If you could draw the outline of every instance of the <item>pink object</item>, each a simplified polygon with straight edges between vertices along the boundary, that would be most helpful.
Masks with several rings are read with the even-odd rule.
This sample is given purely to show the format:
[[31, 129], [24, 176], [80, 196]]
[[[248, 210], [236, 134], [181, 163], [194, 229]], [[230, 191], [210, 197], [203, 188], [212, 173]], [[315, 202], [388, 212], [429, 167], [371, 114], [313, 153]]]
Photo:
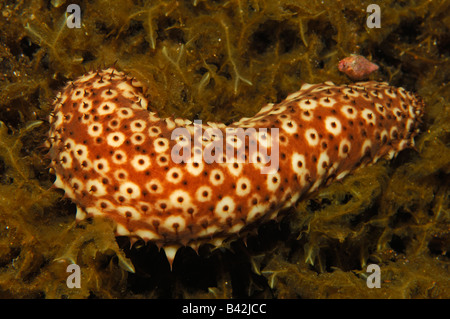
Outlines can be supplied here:
[[338, 65], [338, 70], [346, 74], [350, 79], [358, 81], [366, 79], [371, 73], [377, 71], [379, 68], [379, 66], [371, 62], [362, 56], [358, 55], [352, 55], [345, 58], [340, 61]]

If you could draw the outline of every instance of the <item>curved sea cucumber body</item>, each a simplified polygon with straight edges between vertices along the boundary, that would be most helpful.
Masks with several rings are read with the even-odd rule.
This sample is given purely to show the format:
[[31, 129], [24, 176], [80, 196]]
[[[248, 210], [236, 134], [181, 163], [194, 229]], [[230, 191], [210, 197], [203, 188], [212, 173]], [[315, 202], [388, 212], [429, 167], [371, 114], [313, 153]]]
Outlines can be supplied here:
[[62, 188], [78, 207], [77, 219], [100, 215], [116, 221], [116, 235], [152, 241], [165, 248], [169, 259], [173, 259], [177, 246], [186, 245], [197, 247], [200, 243], [221, 241], [260, 223], [277, 217], [279, 211], [297, 201], [305, 193], [314, 191], [324, 183], [341, 179], [356, 168], [384, 157], [391, 158], [403, 149], [413, 146], [423, 108], [422, 101], [403, 89], [376, 82], [362, 82], [350, 85], [337, 86], [330, 82], [312, 85], [307, 84], [280, 103], [265, 105], [254, 117], [246, 118], [227, 126], [221, 123], [203, 124], [184, 119], [161, 118], [154, 112], [148, 112], [148, 103], [142, 84], [121, 72], [111, 69], [91, 72], [68, 84], [57, 96], [54, 102], [54, 110], [50, 118], [51, 128], [49, 133], [51, 165], [56, 176], [55, 187]]

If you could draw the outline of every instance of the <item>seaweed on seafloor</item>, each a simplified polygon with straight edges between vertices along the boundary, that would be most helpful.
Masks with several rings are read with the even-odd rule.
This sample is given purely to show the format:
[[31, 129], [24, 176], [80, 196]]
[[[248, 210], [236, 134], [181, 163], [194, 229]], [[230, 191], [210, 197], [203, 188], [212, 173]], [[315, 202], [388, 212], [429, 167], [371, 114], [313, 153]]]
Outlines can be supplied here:
[[[68, 1], [23, 0], [15, 3], [1, 3], [0, 32], [0, 298], [128, 298], [159, 297], [196, 298], [267, 297], [288, 298], [449, 298], [450, 192], [448, 181], [450, 157], [449, 32], [449, 1], [382, 1], [382, 28], [370, 29], [365, 26], [367, 1], [323, 2], [294, 0], [276, 1], [253, 0], [211, 1], [154, 1], [138, 0], [78, 2], [82, 12], [82, 29], [66, 28]], [[337, 83], [349, 82], [337, 69], [338, 60], [352, 53], [361, 54], [376, 62], [381, 69], [370, 77], [415, 91], [426, 101], [425, 119], [415, 149], [403, 152], [392, 162], [383, 161], [357, 171], [343, 181], [332, 184], [289, 208], [279, 223], [271, 222], [260, 226], [257, 234], [229, 242], [226, 247], [201, 247], [198, 255], [190, 248], [180, 249], [171, 272], [163, 254], [154, 246], [137, 242], [132, 248], [126, 238], [114, 238], [111, 223], [95, 219], [75, 224], [75, 208], [58, 190], [51, 188], [53, 177], [48, 171], [48, 161], [44, 147], [52, 98], [65, 82], [89, 70], [113, 65], [139, 78], [147, 87], [151, 107], [161, 114], [230, 122], [255, 113], [266, 103], [280, 100], [306, 82], [313, 83], [331, 80]], [[368, 289], [366, 266], [376, 262], [381, 268], [383, 289]], [[82, 289], [68, 289], [66, 266], [76, 262], [82, 270]]]
[[[64, 285], [47, 285], [48, 282], [60, 282], [65, 277], [67, 264], [76, 262], [83, 266], [85, 278], [89, 278], [88, 283], [108, 286], [112, 278], [116, 285], [126, 275], [101, 279], [112, 270], [107, 269], [112, 258], [116, 256], [116, 263], [121, 263], [132, 270], [121, 250], [116, 245], [112, 234], [113, 228], [106, 222], [95, 222], [96, 227], [90, 224], [77, 228], [70, 213], [65, 210], [49, 215], [49, 207], [62, 208], [59, 192], [51, 188], [51, 182], [42, 175], [36, 168], [45, 169], [42, 152], [32, 153], [32, 147], [38, 141], [30, 135], [42, 125], [42, 121], [27, 122], [20, 130], [8, 129], [4, 123], [0, 121], [0, 158], [2, 178], [0, 184], [0, 264], [4, 270], [0, 273], [0, 296], [8, 298], [16, 297], [37, 298], [42, 297], [55, 298], [72, 296], [73, 292]], [[88, 285], [84, 293], [77, 291], [76, 296], [89, 297], [92, 289]], [[115, 294], [106, 292], [98, 297], [111, 297]], [[97, 231], [106, 235], [97, 236]], [[90, 231], [93, 226], [96, 230]], [[78, 257], [80, 251], [84, 252]]]

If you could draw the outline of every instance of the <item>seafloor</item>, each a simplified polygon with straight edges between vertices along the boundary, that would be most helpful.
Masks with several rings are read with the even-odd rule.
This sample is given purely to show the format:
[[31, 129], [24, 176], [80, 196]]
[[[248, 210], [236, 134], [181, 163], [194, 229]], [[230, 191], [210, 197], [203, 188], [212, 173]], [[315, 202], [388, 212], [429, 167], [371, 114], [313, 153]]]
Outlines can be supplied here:
[[[373, 1], [249, 0], [124, 1], [7, 0], [0, 3], [0, 298], [224, 298], [237, 297], [284, 298], [450, 298], [450, 132], [450, 0], [418, 1], [381, 0], [381, 28], [368, 29], [366, 8]], [[267, 102], [279, 101], [305, 82], [314, 83], [330, 80], [338, 84], [351, 82], [337, 68], [338, 60], [353, 53], [360, 54], [380, 65], [380, 70], [369, 77], [417, 92], [426, 104], [424, 121], [414, 149], [404, 151], [393, 161], [384, 161], [356, 172], [340, 183], [335, 183], [290, 208], [282, 220], [262, 225], [257, 234], [235, 240], [220, 248], [202, 246], [198, 255], [190, 248], [180, 249], [171, 271], [163, 253], [154, 246], [138, 242], [131, 248], [127, 238], [114, 238], [112, 224], [98, 219], [75, 224], [75, 206], [58, 190], [51, 188], [54, 177], [48, 171], [49, 161], [42, 146], [49, 128], [48, 119], [54, 94], [65, 82], [93, 69], [114, 65], [145, 82], [153, 109], [162, 114], [229, 122], [254, 114]], [[67, 28], [65, 11], [71, 2], [81, 6], [81, 28]], [[81, 288], [68, 289], [66, 266], [73, 262], [81, 266]], [[375, 263], [381, 268], [381, 288], [368, 289], [366, 266]]]

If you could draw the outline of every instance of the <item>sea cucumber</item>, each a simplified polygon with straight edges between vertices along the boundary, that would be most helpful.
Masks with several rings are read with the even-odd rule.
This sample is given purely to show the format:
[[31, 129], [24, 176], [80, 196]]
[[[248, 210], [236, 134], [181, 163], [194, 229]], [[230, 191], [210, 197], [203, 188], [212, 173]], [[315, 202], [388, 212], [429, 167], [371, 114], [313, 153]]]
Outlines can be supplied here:
[[[381, 82], [363, 82], [346, 85], [335, 85], [330, 82], [319, 84], [305, 84], [297, 91], [278, 104], [268, 104], [251, 118], [244, 118], [228, 126], [221, 123], [202, 124], [179, 118], [161, 118], [149, 110], [149, 103], [142, 83], [114, 68], [93, 71], [67, 84], [54, 100], [54, 109], [50, 116], [49, 151], [52, 172], [56, 174], [55, 187], [63, 189], [65, 193], [77, 206], [76, 220], [101, 216], [114, 220], [116, 224], [116, 235], [151, 241], [164, 248], [169, 261], [173, 260], [176, 250], [182, 245], [189, 245], [195, 248], [204, 243], [220, 244], [222, 240], [240, 234], [264, 221], [276, 218], [280, 211], [296, 202], [306, 193], [315, 191], [325, 183], [341, 179], [358, 167], [375, 162], [382, 157], [392, 158], [405, 148], [413, 146], [423, 111], [423, 101], [411, 93]], [[205, 154], [209, 154], [211, 160], [205, 160]], [[233, 151], [232, 157], [226, 150]]]

